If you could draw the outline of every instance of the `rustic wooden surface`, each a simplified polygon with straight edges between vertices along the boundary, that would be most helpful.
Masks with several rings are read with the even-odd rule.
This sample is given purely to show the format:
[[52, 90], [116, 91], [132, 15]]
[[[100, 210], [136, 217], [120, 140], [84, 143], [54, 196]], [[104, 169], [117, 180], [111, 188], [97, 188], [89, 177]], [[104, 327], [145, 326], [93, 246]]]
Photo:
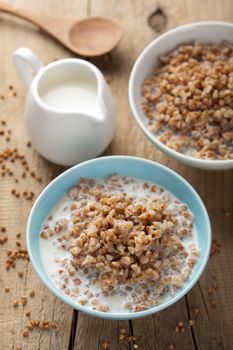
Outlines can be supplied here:
[[[26, 146], [28, 139], [24, 118], [24, 105], [26, 93], [12, 63], [12, 54], [17, 47], [25, 46], [31, 48], [45, 64], [57, 58], [73, 56], [53, 40], [26, 22], [0, 13], [0, 96], [4, 95], [5, 99], [0, 101], [0, 120], [7, 120], [7, 125], [0, 128], [12, 131], [11, 141], [7, 142], [4, 137], [0, 135], [0, 153], [7, 147], [16, 147], [25, 154], [30, 164], [30, 168], [43, 178], [42, 184], [35, 181], [33, 177], [21, 178], [22, 168], [19, 162], [10, 165], [14, 173], [14, 177], [0, 177], [0, 224], [7, 227], [8, 242], [0, 246], [0, 349], [7, 350], [21, 348], [27, 350], [65, 349], [86, 350], [103, 349], [102, 341], [109, 341], [109, 349], [134, 349], [135, 344], [142, 350], [169, 349], [169, 344], [173, 344], [175, 349], [217, 349], [233, 349], [232, 341], [233, 327], [233, 206], [232, 199], [233, 188], [232, 171], [211, 172], [188, 168], [169, 159], [157, 150], [153, 146], [143, 135], [133, 120], [129, 107], [127, 89], [129, 74], [136, 57], [146, 44], [162, 32], [181, 24], [201, 20], [218, 20], [233, 21], [233, 0], [163, 0], [157, 1], [145, 0], [141, 1], [97, 0], [36, 1], [16, 0], [7, 2], [40, 14], [75, 15], [79, 18], [92, 15], [104, 15], [116, 17], [122, 24], [124, 29], [124, 37], [118, 49], [109, 57], [93, 60], [102, 70], [109, 82], [114, 96], [117, 112], [117, 127], [113, 141], [105, 153], [135, 155], [158, 161], [172, 168], [186, 178], [198, 191], [207, 207], [212, 223], [213, 237], [221, 242], [221, 252], [212, 256], [202, 277], [188, 295], [167, 310], [145, 319], [130, 321], [106, 321], [89, 317], [81, 313], [75, 312], [57, 299], [44, 287], [34, 272], [30, 264], [24, 261], [17, 262], [16, 268], [6, 272], [5, 265], [7, 249], [14, 249], [17, 231], [23, 233], [22, 243], [25, 247], [24, 235], [27, 219], [32, 203], [22, 198], [17, 199], [11, 194], [11, 190], [17, 187], [20, 192], [33, 189], [36, 196], [50, 180], [51, 176], [59, 174], [63, 169], [48, 162], [40, 157], [33, 149]], [[21, 336], [27, 322], [25, 311], [31, 309], [31, 318], [58, 322], [58, 330], [44, 331], [34, 329], [26, 339]], [[12, 308], [12, 301], [27, 293], [32, 287], [36, 292], [34, 299], [30, 298], [26, 307]], [[125, 328], [127, 333], [136, 337], [135, 343], [120, 342], [118, 337], [120, 328]], [[217, 274], [217, 289], [208, 295], [208, 288], [213, 283], [212, 272]], [[184, 321], [185, 333], [174, 331], [179, 320]], [[13, 85], [18, 95], [14, 97], [8, 85]], [[194, 319], [196, 324], [191, 328], [188, 324], [188, 319]], [[17, 271], [24, 271], [23, 279], [18, 277]], [[200, 310], [196, 316], [193, 311], [193, 307]], [[10, 287], [10, 292], [5, 294], [5, 287]], [[14, 183], [14, 178], [20, 179], [18, 184]], [[213, 307], [213, 301], [218, 303]]]

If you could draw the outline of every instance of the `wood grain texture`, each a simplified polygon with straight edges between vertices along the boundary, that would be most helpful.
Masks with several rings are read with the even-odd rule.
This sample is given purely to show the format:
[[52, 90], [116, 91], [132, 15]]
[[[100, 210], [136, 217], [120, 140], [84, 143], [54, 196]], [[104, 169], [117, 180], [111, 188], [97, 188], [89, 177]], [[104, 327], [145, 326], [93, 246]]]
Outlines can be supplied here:
[[[120, 342], [118, 338], [120, 329], [125, 327], [127, 334], [136, 336], [135, 342], [140, 350], [158, 350], [169, 349], [169, 344], [173, 344], [176, 349], [220, 350], [232, 348], [233, 318], [233, 275], [232, 271], [233, 261], [233, 175], [232, 171], [211, 172], [189, 168], [168, 158], [155, 148], [144, 136], [134, 121], [129, 108], [127, 88], [131, 68], [140, 51], [154, 38], [160, 34], [159, 30], [165, 31], [181, 24], [201, 20], [216, 20], [233, 21], [233, 4], [231, 0], [187, 0], [133, 1], [103, 0], [63, 1], [31, 2], [24, 0], [16, 0], [7, 2], [34, 11], [38, 14], [71, 15], [77, 14], [77, 18], [93, 15], [113, 16], [122, 23], [124, 30], [124, 37], [118, 48], [108, 57], [90, 60], [101, 68], [111, 87], [117, 110], [117, 128], [112, 142], [104, 154], [124, 154], [144, 157], [167, 165], [185, 177], [195, 188], [203, 199], [211, 219], [214, 238], [222, 242], [221, 252], [211, 257], [206, 270], [200, 280], [187, 296], [168, 309], [160, 313], [144, 319], [129, 322], [107, 321], [89, 317], [80, 313], [76, 313], [52, 296], [39, 280], [28, 263], [22, 261], [15, 269], [6, 273], [4, 265], [6, 250], [15, 246], [15, 234], [19, 231], [24, 232], [31, 203], [22, 199], [16, 199], [9, 193], [15, 185], [11, 177], [0, 178], [0, 225], [6, 225], [9, 241], [0, 247], [0, 349], [15, 349], [19, 345], [28, 350], [66, 349], [85, 350], [103, 349], [102, 342], [109, 341], [109, 350], [118, 350], [134, 349], [133, 343]], [[45, 34], [39, 33], [36, 28], [20, 20], [0, 14], [0, 62], [1, 72], [0, 95], [6, 95], [5, 101], [0, 100], [0, 120], [7, 119], [7, 128], [12, 129], [11, 147], [17, 147], [27, 155], [31, 168], [43, 177], [43, 184], [37, 184], [31, 176], [19, 182], [20, 191], [33, 189], [36, 196], [48, 182], [51, 174], [56, 177], [63, 169], [44, 160], [34, 151], [25, 147], [28, 137], [23, 117], [24, 111], [25, 93], [12, 63], [11, 56], [15, 49], [21, 46], [28, 46], [38, 55], [43, 63], [50, 63], [53, 59], [73, 56]], [[59, 321], [59, 331], [47, 332], [34, 330], [25, 340], [21, 335], [26, 320], [25, 311], [21, 306], [16, 310], [12, 306], [12, 300], [27, 292], [30, 288], [36, 289], [36, 295], [25, 309], [31, 309], [33, 318], [38, 318]], [[209, 295], [207, 289], [214, 281], [211, 276], [212, 272], [217, 274], [217, 288]], [[148, 19], [153, 12], [164, 18], [156, 18], [154, 27], [148, 26]], [[180, 319], [185, 325], [185, 333], [176, 333], [175, 328]], [[17, 163], [12, 166], [18, 179], [23, 171]], [[19, 95], [14, 98], [8, 87], [12, 83]], [[8, 145], [4, 138], [0, 138], [0, 152]], [[24, 271], [24, 276], [21, 280], [17, 276], [18, 269]], [[196, 321], [192, 328], [187, 325], [190, 318]], [[211, 305], [211, 300], [217, 300], [216, 308]], [[10, 287], [10, 293], [3, 292], [6, 286]], [[200, 310], [196, 316], [193, 311], [194, 307]]]
[[106, 342], [109, 344], [109, 348], [115, 350], [125, 350], [130, 349], [130, 344], [127, 342], [120, 342], [119, 339], [120, 331], [123, 327], [126, 331], [127, 335], [131, 335], [130, 325], [128, 321], [114, 321], [104, 320], [92, 317], [87, 316], [79, 312], [78, 318], [76, 334], [74, 349], [84, 350], [89, 349], [103, 349], [103, 343]]

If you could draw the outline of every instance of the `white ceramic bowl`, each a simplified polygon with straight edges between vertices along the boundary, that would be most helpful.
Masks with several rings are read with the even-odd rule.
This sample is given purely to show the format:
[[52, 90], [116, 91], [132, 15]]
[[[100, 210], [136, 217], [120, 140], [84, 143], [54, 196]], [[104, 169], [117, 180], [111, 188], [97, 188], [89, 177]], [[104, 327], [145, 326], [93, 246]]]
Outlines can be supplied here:
[[199, 168], [212, 170], [231, 169], [233, 168], [233, 160], [203, 160], [182, 154], [171, 149], [161, 142], [156, 135], [149, 130], [147, 126], [147, 119], [141, 109], [141, 87], [145, 78], [149, 76], [156, 65], [158, 61], [158, 57], [170, 51], [182, 43], [196, 41], [207, 43], [219, 43], [225, 40], [232, 42], [233, 38], [233, 23], [212, 21], [204, 22], [198, 22], [180, 26], [165, 33], [154, 40], [144, 49], [137, 59], [132, 70], [129, 82], [129, 99], [132, 112], [138, 124], [145, 134], [152, 142], [156, 146], [163, 152], [174, 159], [187, 165]]

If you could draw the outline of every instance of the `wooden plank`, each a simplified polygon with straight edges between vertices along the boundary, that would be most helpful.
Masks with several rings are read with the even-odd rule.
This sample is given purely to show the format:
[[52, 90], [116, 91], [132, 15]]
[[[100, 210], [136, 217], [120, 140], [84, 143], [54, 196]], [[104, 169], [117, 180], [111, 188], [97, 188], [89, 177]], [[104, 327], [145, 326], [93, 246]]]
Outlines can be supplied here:
[[[105, 154], [127, 154], [139, 156], [158, 161], [172, 168], [186, 178], [199, 192], [207, 206], [212, 222], [214, 237], [222, 241], [222, 253], [211, 258], [206, 271], [200, 281], [187, 296], [171, 307], [156, 315], [143, 319], [130, 322], [131, 329], [136, 338], [140, 349], [168, 349], [170, 344], [174, 345], [176, 349], [226, 349], [231, 348], [232, 321], [233, 275], [229, 268], [233, 264], [231, 250], [233, 237], [232, 232], [232, 218], [233, 214], [232, 201], [232, 171], [224, 172], [211, 172], [194, 169], [181, 165], [168, 158], [155, 148], [145, 138], [134, 122], [129, 109], [127, 90], [128, 80], [131, 68], [140, 51], [158, 34], [147, 26], [147, 19], [153, 12], [165, 14], [164, 31], [179, 25], [193, 21], [204, 20], [218, 20], [233, 21], [233, 3], [229, 0], [212, 2], [211, 0], [203, 2], [199, 0], [194, 2], [190, 0], [185, 2], [174, 0], [168, 2], [164, 0], [157, 2], [146, 1], [138, 2], [100, 1], [96, 2], [92, 1], [89, 7], [91, 15], [108, 15], [113, 16], [120, 20], [125, 30], [124, 37], [119, 47], [105, 64], [95, 61], [100, 67], [110, 82], [117, 108], [117, 129], [113, 141]], [[103, 325], [103, 320], [95, 320], [81, 314], [78, 319], [75, 343], [74, 349], [102, 349], [100, 336]], [[105, 330], [108, 322], [104, 321], [104, 331], [108, 333], [108, 339], [111, 339], [110, 349], [116, 349], [119, 344], [116, 339], [118, 326], [110, 327]], [[218, 276], [218, 289], [209, 297], [207, 290], [208, 286], [212, 283], [211, 272], [216, 272]], [[180, 319], [185, 325], [185, 333], [175, 333], [175, 328]], [[211, 298], [218, 299], [218, 305], [214, 309], [210, 303]], [[195, 320], [195, 325], [191, 328], [188, 324], [190, 318]], [[91, 340], [84, 336], [87, 330], [90, 330]], [[222, 209], [230, 212], [231, 216], [225, 217]], [[200, 309], [199, 313], [195, 315], [193, 309]], [[157, 23], [162, 21], [157, 18]]]
[[[230, 251], [233, 243], [232, 227], [233, 221], [233, 202], [231, 194], [233, 190], [232, 171], [213, 172], [192, 169], [184, 166], [180, 166], [174, 162], [171, 166], [188, 180], [196, 189], [201, 196], [206, 206], [210, 216], [213, 232], [213, 238], [221, 241], [222, 246], [220, 254], [212, 257], [209, 262], [207, 268], [199, 282], [191, 291], [187, 296], [188, 311], [191, 318], [196, 318], [196, 322], [193, 328], [192, 332], [197, 349], [227, 349], [232, 347], [231, 336], [233, 330], [232, 323], [233, 312], [232, 308], [233, 302], [233, 274], [229, 267], [233, 265], [233, 257]], [[209, 0], [204, 2], [200, 1], [188, 1], [184, 3], [174, 1], [170, 2], [170, 7], [164, 0], [164, 9], [167, 13], [169, 19], [173, 16], [176, 25], [194, 21], [205, 20], [220, 20], [233, 22], [233, 3], [230, 1], [214, 1]], [[217, 277], [217, 285], [218, 289], [209, 296], [207, 289], [214, 282], [211, 277], [211, 273], [216, 273]], [[193, 312], [193, 308], [200, 308], [199, 314], [195, 316]], [[219, 302], [216, 307], [211, 306], [210, 300]], [[229, 216], [224, 215], [224, 210], [232, 214]]]
[[[15, 248], [16, 232], [22, 232], [22, 246], [25, 247], [25, 230], [27, 219], [32, 203], [22, 198], [16, 199], [11, 193], [11, 189], [15, 188], [20, 192], [33, 190], [36, 197], [48, 182], [51, 175], [55, 176], [61, 172], [61, 168], [50, 163], [43, 159], [34, 151], [25, 145], [29, 139], [23, 115], [26, 93], [18, 76], [12, 61], [12, 54], [18, 47], [25, 46], [33, 50], [45, 64], [57, 58], [70, 57], [70, 53], [45, 34], [40, 34], [36, 28], [21, 20], [1, 14], [0, 19], [0, 34], [1, 38], [0, 55], [1, 78], [0, 89], [0, 95], [5, 95], [5, 100], [0, 100], [0, 121], [4, 119], [8, 123], [5, 127], [1, 125], [5, 130], [12, 129], [11, 142], [7, 142], [0, 135], [0, 152], [7, 147], [17, 147], [19, 151], [25, 154], [30, 165], [30, 169], [43, 178], [43, 184], [38, 183], [30, 175], [25, 179], [20, 178], [23, 170], [19, 162], [10, 163], [9, 167], [15, 172], [13, 177], [5, 176], [4, 178], [0, 176], [0, 225], [6, 226], [9, 241], [0, 247], [0, 298], [1, 302], [0, 313], [0, 332], [1, 336], [0, 349], [8, 350], [15, 350], [17, 346], [21, 346], [23, 350], [46, 349], [56, 349], [63, 350], [68, 348], [71, 323], [73, 311], [67, 306], [54, 297], [40, 281], [34, 272], [30, 264], [25, 261], [18, 261], [15, 269], [5, 271], [6, 250]], [[71, 15], [76, 13], [78, 18], [86, 16], [87, 1], [78, 2], [71, 0], [65, 1], [52, 2], [29, 2], [25, 0], [13, 1], [17, 6], [43, 14]], [[58, 322], [58, 330], [49, 331], [33, 330], [26, 339], [22, 337], [22, 333], [28, 321], [24, 310], [31, 310], [31, 318]], [[24, 309], [21, 305], [17, 308], [11, 307], [14, 299], [20, 299], [21, 295], [28, 295], [30, 289], [34, 289], [36, 294], [34, 298], [29, 297], [28, 304]], [[12, 90], [8, 90], [9, 85], [13, 85], [18, 96], [14, 98]], [[24, 273], [23, 279], [17, 276], [18, 270]], [[9, 287], [11, 292], [5, 293], [4, 288]], [[18, 184], [14, 183], [14, 178], [20, 179]]]
[[[136, 342], [140, 349], [146, 349], [150, 350], [161, 349], [169, 349], [169, 346], [173, 345], [177, 349], [185, 349], [190, 350], [195, 349], [195, 346], [190, 327], [183, 321], [188, 320], [189, 319], [186, 304], [185, 297], [178, 302], [174, 305], [167, 309], [162, 311], [159, 313], [151, 316], [144, 319], [137, 319], [132, 321], [132, 325], [133, 333], [136, 338]], [[175, 329], [179, 321], [184, 322], [185, 333], [180, 332], [176, 334]]]
[[[231, 250], [233, 242], [232, 228], [233, 222], [233, 203], [231, 194], [233, 190], [232, 171], [228, 172], [206, 172], [198, 171], [198, 182], [195, 186], [199, 192], [205, 203], [211, 219], [213, 232], [213, 238], [218, 240], [222, 245], [220, 253], [212, 256], [209, 261], [207, 268], [199, 283], [187, 296], [190, 311], [194, 307], [200, 308], [200, 313], [198, 316], [198, 321], [194, 329], [194, 335], [199, 349], [205, 348], [212, 349], [220, 348], [227, 349], [232, 347], [231, 339], [233, 316], [233, 276], [231, 266], [233, 266], [233, 258]], [[218, 285], [216, 291], [211, 287], [214, 282]], [[216, 307], [211, 306], [211, 301], [217, 301]], [[216, 282], [211, 276], [213, 273], [217, 275]], [[212, 290], [211, 294], [208, 294], [208, 288], [212, 288]]]
[[82, 350], [93, 349], [104, 349], [104, 344], [107, 344], [111, 350], [125, 350], [130, 349], [130, 345], [128, 341], [119, 341], [120, 330], [125, 329], [127, 335], [131, 335], [131, 331], [130, 326], [128, 321], [112, 321], [100, 319], [92, 317], [79, 313], [78, 318], [76, 336], [75, 340], [74, 349]]

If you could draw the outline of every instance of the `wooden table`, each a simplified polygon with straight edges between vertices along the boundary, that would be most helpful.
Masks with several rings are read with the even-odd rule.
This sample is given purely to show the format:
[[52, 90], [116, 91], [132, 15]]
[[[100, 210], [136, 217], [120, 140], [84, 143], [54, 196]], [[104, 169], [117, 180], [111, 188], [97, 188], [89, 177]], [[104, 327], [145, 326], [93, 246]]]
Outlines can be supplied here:
[[[233, 0], [170, 0], [150, 1], [89, 0], [77, 1], [73, 0], [37, 1], [16, 0], [8, 2], [40, 14], [75, 15], [79, 18], [91, 15], [100, 15], [113, 16], [121, 22], [124, 29], [124, 37], [118, 48], [111, 56], [92, 61], [100, 66], [111, 87], [117, 108], [117, 126], [113, 141], [105, 154], [124, 154], [144, 157], [167, 165], [185, 177], [198, 191], [207, 207], [212, 222], [213, 238], [218, 240], [217, 252], [211, 257], [202, 278], [186, 296], [167, 310], [146, 318], [130, 321], [109, 321], [93, 318], [74, 311], [54, 297], [38, 278], [29, 262], [17, 260], [16, 267], [6, 271], [5, 264], [7, 257], [7, 251], [15, 249], [17, 232], [22, 232], [22, 247], [25, 247], [25, 229], [32, 202], [23, 198], [22, 191], [33, 191], [36, 197], [51, 179], [64, 170], [60, 167], [53, 165], [42, 158], [31, 147], [27, 147], [28, 137], [24, 117], [24, 107], [26, 92], [23, 87], [12, 62], [12, 53], [19, 47], [26, 46], [33, 50], [45, 65], [55, 59], [73, 56], [49, 37], [24, 21], [5, 15], [0, 15], [0, 122], [6, 119], [6, 125], [0, 124], [0, 130], [5, 129], [5, 136], [0, 135], [0, 152], [7, 147], [17, 148], [28, 160], [32, 175], [23, 178], [23, 168], [19, 160], [8, 165], [14, 176], [7, 174], [0, 176], [0, 225], [5, 226], [7, 232], [0, 235], [8, 235], [8, 241], [0, 246], [0, 349], [8, 350], [20, 347], [25, 350], [46, 349], [63, 350], [67, 349], [88, 350], [103, 349], [102, 341], [107, 341], [110, 349], [135, 349], [134, 345], [143, 350], [168, 349], [198, 349], [232, 349], [233, 321], [233, 217], [232, 196], [233, 190], [232, 171], [211, 172], [192, 169], [179, 164], [159, 152], [144, 136], [132, 118], [129, 106], [127, 90], [129, 76], [133, 64], [140, 51], [154, 38], [162, 32], [184, 23], [202, 20], [214, 20], [233, 21]], [[25, 339], [22, 334], [29, 318], [58, 322], [58, 329], [50, 331], [35, 329]], [[23, 295], [28, 295], [31, 288], [37, 293], [34, 298], [28, 297], [28, 305], [23, 308], [21, 304], [14, 308], [11, 303]], [[134, 335], [137, 339], [131, 343], [119, 341], [119, 330], [124, 327], [128, 335]], [[176, 333], [175, 329], [179, 321], [184, 322], [185, 332]], [[10, 191], [14, 188], [22, 194], [17, 199]], [[33, 172], [43, 179], [42, 183], [35, 180]], [[189, 319], [196, 320], [193, 328], [188, 325]], [[30, 318], [25, 316], [26, 310], [31, 310]], [[0, 165], [0, 174], [7, 172]], [[18, 276], [19, 271], [23, 271], [23, 278]], [[7, 134], [7, 130], [11, 130], [11, 135]], [[10, 292], [4, 291], [9, 286]]]

